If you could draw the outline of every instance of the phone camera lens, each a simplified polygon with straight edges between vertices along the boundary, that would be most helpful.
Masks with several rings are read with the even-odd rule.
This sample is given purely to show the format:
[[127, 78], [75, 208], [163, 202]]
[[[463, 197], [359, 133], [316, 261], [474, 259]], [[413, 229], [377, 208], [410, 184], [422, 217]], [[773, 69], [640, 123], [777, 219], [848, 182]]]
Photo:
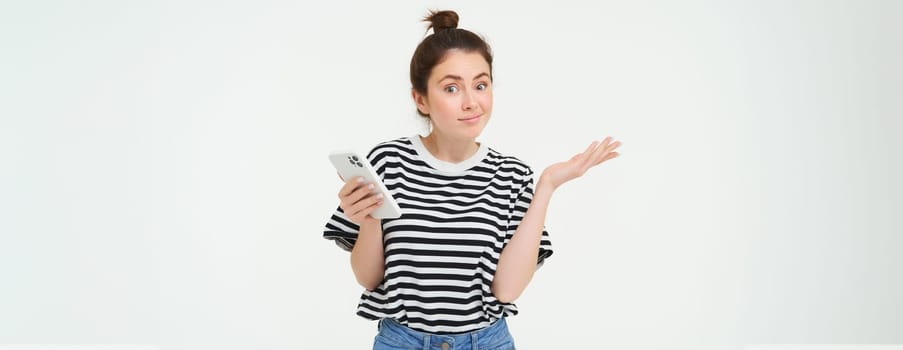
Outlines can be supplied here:
[[362, 163], [358, 162], [355, 164], [359, 167], [363, 167]]
[[359, 158], [356, 156], [352, 156], [352, 159], [355, 161], [359, 161]]

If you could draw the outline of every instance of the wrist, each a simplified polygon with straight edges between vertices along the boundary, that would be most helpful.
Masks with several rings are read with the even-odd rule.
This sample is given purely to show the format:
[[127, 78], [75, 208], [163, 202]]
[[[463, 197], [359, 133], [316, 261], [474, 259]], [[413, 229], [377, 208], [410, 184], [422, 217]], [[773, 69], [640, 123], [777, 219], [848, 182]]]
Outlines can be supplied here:
[[381, 220], [368, 216], [364, 219], [363, 219], [359, 226], [360, 226], [360, 231], [372, 231], [377, 228], [381, 228]]
[[534, 197], [541, 196], [546, 196], [550, 197], [554, 192], [557, 188], [552, 182], [545, 177], [545, 175], [541, 175], [536, 185], [534, 191]]

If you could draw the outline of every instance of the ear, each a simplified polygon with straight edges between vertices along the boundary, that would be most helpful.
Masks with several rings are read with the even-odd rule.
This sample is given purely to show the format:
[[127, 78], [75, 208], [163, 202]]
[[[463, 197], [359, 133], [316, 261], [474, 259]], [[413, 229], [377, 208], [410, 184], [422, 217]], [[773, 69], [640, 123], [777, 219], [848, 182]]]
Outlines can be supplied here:
[[422, 114], [429, 115], [429, 104], [427, 96], [421, 94], [412, 88], [411, 91], [413, 100], [418, 109]]

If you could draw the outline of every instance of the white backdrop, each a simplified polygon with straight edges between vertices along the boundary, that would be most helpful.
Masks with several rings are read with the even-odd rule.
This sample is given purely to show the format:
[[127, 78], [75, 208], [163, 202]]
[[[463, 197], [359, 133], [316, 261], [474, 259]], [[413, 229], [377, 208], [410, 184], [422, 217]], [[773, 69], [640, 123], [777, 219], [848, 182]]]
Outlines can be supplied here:
[[430, 8], [458, 10], [461, 26], [485, 35], [495, 51], [495, 111], [481, 141], [530, 163], [537, 172], [609, 134], [623, 141], [622, 155], [558, 191], [546, 220], [556, 251], [517, 303], [523, 312], [509, 321], [519, 348], [738, 349], [753, 343], [903, 343], [903, 185], [903, 98], [903, 1], [688, 1], [509, 3], [474, 1], [387, 2], [189, 1], [8, 1], [0, 5], [0, 314], [0, 344], [145, 344], [161, 349], [368, 349], [377, 325], [353, 315], [359, 294], [345, 253], [321, 237], [323, 226], [337, 204], [338, 180], [326, 157], [336, 147], [365, 151], [378, 142], [425, 131], [410, 100], [407, 64], [425, 29], [418, 20]]

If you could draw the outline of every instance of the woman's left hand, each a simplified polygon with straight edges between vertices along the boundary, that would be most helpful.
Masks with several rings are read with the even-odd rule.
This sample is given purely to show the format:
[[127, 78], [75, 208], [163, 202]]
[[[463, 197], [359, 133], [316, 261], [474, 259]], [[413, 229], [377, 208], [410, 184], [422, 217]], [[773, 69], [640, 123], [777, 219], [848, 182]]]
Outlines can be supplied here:
[[561, 185], [567, 182], [583, 175], [587, 170], [608, 160], [619, 156], [619, 153], [613, 151], [622, 144], [618, 141], [614, 142], [611, 136], [605, 138], [602, 142], [595, 141], [583, 152], [575, 155], [567, 161], [552, 164], [543, 171], [540, 180], [541, 186], [549, 186], [552, 190], [556, 189]]

